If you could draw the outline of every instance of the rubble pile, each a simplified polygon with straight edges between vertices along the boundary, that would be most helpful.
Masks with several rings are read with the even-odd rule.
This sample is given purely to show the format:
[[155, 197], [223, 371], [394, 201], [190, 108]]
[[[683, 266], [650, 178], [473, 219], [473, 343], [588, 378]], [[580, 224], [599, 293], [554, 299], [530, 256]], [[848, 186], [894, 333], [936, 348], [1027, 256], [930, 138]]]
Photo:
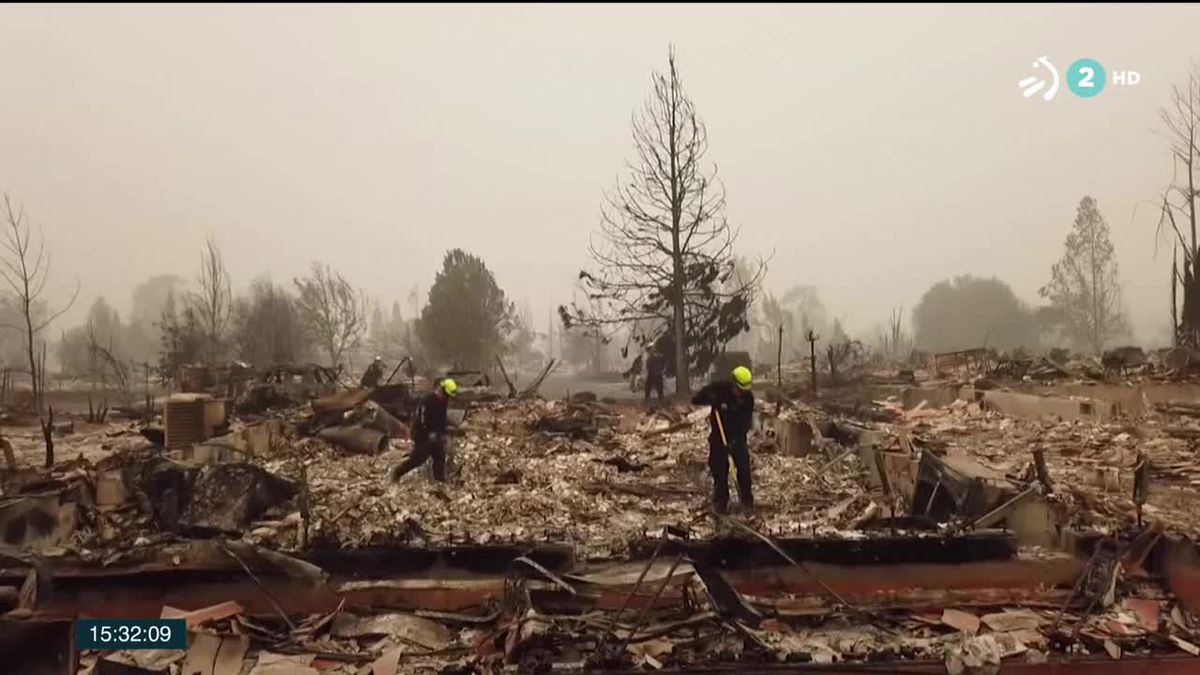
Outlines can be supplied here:
[[1195, 461], [1195, 442], [1200, 436], [1200, 426], [1170, 413], [1155, 413], [1139, 419], [1099, 423], [1050, 419], [1032, 420], [1009, 417], [983, 408], [977, 403], [958, 400], [943, 409], [922, 409], [902, 414], [901, 428], [917, 442], [948, 457], [965, 456], [998, 476], [1010, 477], [1016, 485], [1026, 485], [1033, 476], [1034, 449], [1043, 451], [1053, 490], [1045, 497], [1066, 518], [1060, 525], [1111, 533], [1138, 526], [1138, 508], [1134, 501], [1137, 468], [1145, 461], [1151, 482], [1141, 514], [1163, 523], [1169, 533], [1196, 538], [1200, 533], [1200, 470]]
[[[229, 673], [497, 672], [506, 665], [528, 673], [558, 668], [632, 669], [696, 668], [714, 664], [938, 662], [950, 673], [985, 672], [1008, 659], [1037, 663], [1065, 656], [1114, 660], [1170, 653], [1200, 656], [1200, 627], [1185, 592], [1164, 581], [1166, 552], [1192, 551], [1200, 532], [1200, 471], [1194, 453], [1200, 438], [1200, 404], [1159, 400], [1139, 416], [1080, 413], [1074, 418], [1001, 415], [981, 397], [936, 406], [848, 390], [821, 397], [821, 407], [762, 396], [751, 441], [757, 511], [720, 518], [709, 512], [708, 411], [604, 402], [579, 394], [566, 401], [475, 394], [459, 399], [448, 449], [449, 484], [431, 481], [428, 466], [394, 483], [388, 474], [407, 454], [411, 397], [405, 387], [327, 392], [304, 407], [274, 408], [291, 382], [283, 378], [219, 433], [176, 451], [134, 425], [94, 426], [63, 433], [59, 448], [79, 456], [49, 472], [26, 468], [6, 474], [0, 496], [0, 532], [5, 544], [86, 576], [99, 568], [108, 580], [148, 570], [215, 574], [206, 583], [240, 593], [243, 570], [274, 612], [250, 612], [233, 600], [208, 607], [162, 607], [162, 616], [185, 618], [193, 633], [188, 650], [107, 654], [103, 658], [161, 673], [213, 672], [191, 667], [224, 659]], [[1007, 358], [982, 371], [989, 355], [974, 349], [942, 359], [942, 377], [974, 377], [978, 393], [992, 395], [1006, 383], [1074, 377], [1085, 365], [1061, 358]], [[0, 585], [0, 611], [33, 614], [37, 571]], [[561, 567], [537, 563], [532, 551], [543, 543], [570, 551]], [[495, 569], [446, 562], [473, 554], [508, 557]], [[171, 546], [208, 543], [213, 557], [193, 560]], [[305, 580], [290, 613], [280, 577]], [[1141, 377], [1159, 376], [1159, 356], [1129, 366]], [[455, 611], [408, 610], [435, 596]], [[101, 673], [100, 654], [83, 654], [84, 672]], [[380, 550], [389, 574], [361, 563]], [[329, 574], [316, 565], [322, 555], [344, 567]], [[436, 562], [417, 565], [414, 551]], [[902, 386], [877, 377], [872, 386]]]
[[[692, 521], [708, 507], [707, 432], [703, 412], [688, 419], [670, 412], [639, 422], [637, 411], [621, 412], [602, 404], [525, 401], [489, 403], [472, 410], [463, 434], [452, 441], [450, 460], [460, 477], [444, 490], [419, 472], [395, 485], [388, 480], [388, 468], [401, 460], [409, 444], [393, 441], [391, 450], [376, 456], [350, 456], [319, 450], [307, 459], [312, 495], [314, 540], [349, 546], [383, 545], [388, 543], [497, 542], [517, 540], [550, 540], [577, 545], [585, 558], [604, 558], [624, 555], [630, 543], [668, 524]], [[867, 505], [858, 478], [858, 461], [851, 457], [830, 467], [826, 455], [789, 456], [761, 451], [754, 456], [755, 492], [762, 505], [758, 521], [772, 533], [834, 532]], [[296, 460], [268, 462], [266, 467], [283, 475], [296, 475]]]
[[[223, 652], [234, 666], [229, 672], [298, 673], [500, 672], [506, 664], [524, 672], [541, 672], [551, 664], [571, 670], [692, 668], [731, 662], [743, 667], [782, 663], [843, 664], [912, 661], [943, 663], [948, 673], [983, 672], [1007, 659], [1037, 664], [1065, 653], [1109, 660], [1165, 653], [1200, 655], [1200, 621], [1177, 601], [1146, 580], [1123, 578], [1118, 567], [1096, 556], [1083, 572], [1084, 581], [1061, 606], [1059, 597], [1036, 598], [1020, 606], [979, 600], [936, 607], [882, 611], [845, 605], [821, 612], [790, 613], [768, 599], [738, 593], [722, 576], [687, 562], [667, 566], [663, 560], [562, 578], [545, 571], [506, 580], [512, 591], [494, 606], [470, 613], [369, 611], [348, 608], [344, 602], [331, 612], [290, 616], [250, 615], [235, 601], [188, 611], [164, 605], [161, 617], [185, 619], [191, 633], [188, 649], [83, 654], [84, 673], [95, 673], [99, 659], [128, 664], [163, 673], [191, 672], [186, 664], [209, 663]], [[553, 598], [583, 597], [609, 586], [618, 599], [650, 586], [669, 589], [667, 596], [694, 599], [645, 612], [595, 609], [562, 610]]]

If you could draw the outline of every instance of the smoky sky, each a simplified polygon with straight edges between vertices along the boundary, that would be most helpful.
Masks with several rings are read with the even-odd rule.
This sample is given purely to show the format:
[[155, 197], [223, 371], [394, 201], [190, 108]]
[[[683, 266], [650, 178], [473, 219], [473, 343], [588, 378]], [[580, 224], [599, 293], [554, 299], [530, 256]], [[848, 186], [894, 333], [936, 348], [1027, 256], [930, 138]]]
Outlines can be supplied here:
[[[814, 285], [851, 332], [868, 330], [899, 306], [910, 310], [930, 284], [959, 273], [1001, 277], [1031, 304], [1058, 256], [1080, 197], [1092, 194], [1109, 221], [1136, 336], [1160, 344], [1168, 336], [1170, 249], [1156, 234], [1154, 201], [1172, 174], [1157, 112], [1200, 52], [1194, 37], [1200, 9], [1192, 5], [402, 6], [129, 6], [6, 6], [0, 9], [0, 188], [24, 205], [53, 253], [52, 295], [60, 299], [81, 283], [79, 304], [58, 327], [78, 321], [98, 295], [125, 312], [135, 283], [167, 271], [193, 278], [205, 237], [216, 236], [238, 290], [261, 274], [286, 283], [316, 260], [330, 264], [384, 303], [427, 291], [446, 248], [463, 247], [483, 257], [512, 299], [527, 302], [540, 329], [552, 305], [569, 300], [603, 196], [632, 155], [629, 122], [673, 44], [684, 82], [709, 130], [710, 155], [727, 190], [729, 220], [740, 228], [739, 254], [771, 256], [769, 286]], [[1063, 69], [1077, 58], [1092, 57], [1111, 70], [1137, 70], [1142, 81], [1084, 100], [1063, 89], [1053, 101], [1021, 98], [1017, 85], [1040, 55]]]

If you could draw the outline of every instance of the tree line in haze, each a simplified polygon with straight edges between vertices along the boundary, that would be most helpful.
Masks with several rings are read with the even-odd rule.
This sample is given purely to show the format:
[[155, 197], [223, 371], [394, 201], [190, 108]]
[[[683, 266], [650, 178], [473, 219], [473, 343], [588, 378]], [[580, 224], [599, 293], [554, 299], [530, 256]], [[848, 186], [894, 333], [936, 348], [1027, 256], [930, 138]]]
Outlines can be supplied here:
[[[904, 359], [914, 350], [932, 352], [988, 346], [996, 349], [1066, 347], [1092, 353], [1130, 338], [1130, 326], [1122, 307], [1119, 272], [1108, 226], [1095, 199], [1084, 196], [1069, 227], [1064, 213], [1064, 247], [1034, 303], [1020, 299], [1003, 280], [966, 274], [934, 283], [923, 295], [852, 338], [812, 284], [770, 289], [761, 284], [768, 261], [738, 250], [738, 227], [726, 218], [724, 188], [708, 155], [708, 132], [671, 51], [664, 71], [651, 73], [649, 95], [632, 117], [630, 158], [617, 182], [604, 195], [587, 268], [580, 271], [574, 301], [558, 308], [556, 324], [538, 332], [527, 303], [520, 307], [500, 288], [484, 260], [465, 250], [448, 251], [425, 296], [380, 301], [369, 297], [340, 271], [315, 262], [306, 274], [290, 280], [231, 280], [216, 242], [208, 241], [193, 272], [152, 277], [134, 289], [130, 313], [123, 317], [102, 298], [94, 301], [83, 324], [62, 331], [50, 324], [70, 303], [52, 304], [43, 292], [50, 267], [25, 213], [5, 199], [7, 246], [3, 253], [7, 293], [0, 304], [0, 357], [6, 367], [40, 385], [48, 351], [65, 375], [111, 382], [133, 381], [154, 371], [168, 376], [185, 363], [225, 363], [236, 359], [259, 365], [309, 361], [355, 369], [377, 354], [393, 364], [408, 355], [427, 368], [490, 368], [497, 358], [534, 364], [555, 356], [595, 371], [623, 368], [633, 354], [653, 345], [670, 352], [670, 372], [706, 373], [722, 350], [748, 350], [757, 362], [797, 361], [810, 355], [810, 333], [829, 359], [835, 346], [859, 343], [891, 359]], [[1174, 242], [1172, 317], [1177, 342], [1200, 341], [1200, 249], [1196, 235], [1196, 130], [1200, 130], [1200, 75], [1193, 73], [1185, 86], [1176, 89], [1162, 119], [1173, 142], [1172, 161], [1180, 171], [1162, 197], [1162, 229]], [[686, 378], [677, 378], [681, 394], [690, 386]]]
[[263, 276], [254, 279], [245, 292], [235, 295], [218, 246], [210, 240], [202, 253], [198, 272], [192, 281], [172, 274], [156, 276], [134, 287], [131, 313], [125, 320], [101, 297], [93, 303], [83, 324], [63, 331], [56, 347], [63, 375], [120, 384], [149, 372], [168, 378], [176, 376], [182, 366], [196, 364], [223, 365], [233, 360], [264, 366], [312, 361], [353, 371], [377, 355], [394, 364], [409, 356], [423, 368], [488, 368], [497, 356], [522, 361], [539, 358], [528, 312], [518, 312], [481, 258], [459, 249], [448, 251], [418, 313], [416, 289], [409, 296], [411, 310], [407, 316], [398, 300], [385, 305], [373, 300], [338, 271], [314, 262], [308, 274], [284, 284]]

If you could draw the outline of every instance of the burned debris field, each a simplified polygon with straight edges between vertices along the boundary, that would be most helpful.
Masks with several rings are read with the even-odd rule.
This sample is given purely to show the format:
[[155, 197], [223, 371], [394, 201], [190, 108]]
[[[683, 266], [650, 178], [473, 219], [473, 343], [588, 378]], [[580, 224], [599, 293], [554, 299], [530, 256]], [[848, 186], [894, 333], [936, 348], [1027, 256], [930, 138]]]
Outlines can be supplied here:
[[[212, 386], [238, 395], [176, 394], [165, 399], [165, 427], [120, 417], [54, 430], [61, 461], [51, 470], [30, 467], [42, 440], [10, 433], [18, 469], [6, 473], [0, 519], [5, 545], [3, 639], [39, 642], [22, 652], [23, 672], [61, 672], [68, 653], [90, 672], [323, 673], [608, 670], [815, 669], [980, 672], [989, 667], [1086, 673], [1143, 661], [1170, 672], [1189, 672], [1200, 645], [1200, 569], [1194, 545], [1200, 499], [1192, 454], [1200, 431], [1200, 408], [1182, 398], [1200, 384], [1155, 357], [1117, 381], [1105, 381], [1098, 359], [1055, 363], [1033, 379], [1005, 378], [1014, 363], [982, 355], [976, 363], [911, 371], [862, 369], [811, 399], [803, 372], [780, 388], [763, 384], [753, 432], [757, 512], [718, 515], [708, 506], [709, 482], [701, 454], [708, 410], [580, 392], [557, 400], [491, 386], [462, 386], [450, 411], [460, 421], [451, 443], [447, 484], [433, 482], [426, 467], [395, 484], [387, 473], [412, 447], [406, 436], [422, 379], [368, 389], [247, 378]], [[194, 635], [187, 649], [73, 653], [70, 620], [75, 617], [185, 617]]]

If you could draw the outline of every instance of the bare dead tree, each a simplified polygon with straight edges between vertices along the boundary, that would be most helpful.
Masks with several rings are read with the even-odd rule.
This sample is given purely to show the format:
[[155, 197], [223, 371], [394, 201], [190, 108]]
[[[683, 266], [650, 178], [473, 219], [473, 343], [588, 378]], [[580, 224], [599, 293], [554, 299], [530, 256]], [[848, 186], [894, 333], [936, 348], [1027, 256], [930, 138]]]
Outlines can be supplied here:
[[908, 341], [903, 329], [903, 308], [894, 308], [888, 318], [885, 332], [881, 336], [881, 344], [884, 356], [893, 359], [899, 358], [904, 348], [904, 343]]
[[1197, 171], [1200, 167], [1200, 65], [1193, 64], [1185, 84], [1173, 87], [1168, 104], [1159, 111], [1169, 146], [1173, 171], [1172, 181], [1160, 196], [1158, 206], [1160, 213], [1158, 228], [1160, 233], [1168, 226], [1171, 231], [1173, 246], [1180, 255], [1182, 265], [1173, 265], [1173, 295], [1177, 284], [1182, 290], [1182, 310], [1175, 325], [1175, 342], [1192, 346], [1200, 346], [1200, 250], [1197, 239], [1197, 211], [1200, 194], [1197, 189]]
[[98, 376], [106, 388], [110, 373], [121, 399], [122, 404], [129, 405], [133, 400], [130, 378], [130, 366], [114, 355], [114, 349], [111, 336], [107, 345], [102, 344], [96, 335], [94, 325], [89, 321], [86, 327], [86, 334], [89, 355], [93, 363], [93, 376]]
[[346, 353], [358, 347], [366, 330], [368, 301], [364, 293], [356, 289], [338, 273], [317, 263], [313, 263], [310, 277], [294, 279], [298, 292], [297, 303], [303, 323], [313, 339], [329, 356], [331, 366], [337, 367]]
[[210, 364], [217, 364], [224, 355], [225, 341], [229, 328], [233, 305], [230, 280], [218, 246], [214, 238], [209, 238], [206, 242], [197, 279], [200, 290], [189, 297], [204, 330], [206, 343], [205, 356]]
[[[672, 49], [669, 55], [667, 73], [652, 74], [653, 92], [631, 121], [636, 160], [626, 163], [627, 177], [605, 196], [599, 234], [588, 247], [598, 272], [580, 272], [580, 279], [587, 296], [586, 306], [559, 307], [564, 326], [580, 325], [598, 334], [648, 320], [673, 339], [677, 395], [690, 393], [689, 372], [707, 367], [724, 343], [749, 328], [747, 313], [764, 268], [762, 261], [742, 279], [735, 276], [733, 246], [738, 233], [724, 217], [725, 195], [723, 187], [716, 177], [716, 167], [707, 161], [708, 133], [681, 81]], [[647, 343], [659, 336], [650, 334], [640, 340]]]
[[246, 361], [260, 365], [290, 363], [297, 360], [306, 347], [300, 313], [294, 298], [287, 289], [273, 284], [267, 277], [260, 277], [252, 282], [247, 296], [239, 298], [234, 302], [232, 341], [237, 350], [238, 357]]
[[[45, 451], [45, 468], [53, 468], [54, 460], [54, 444], [53, 439], [54, 417], [54, 410], [52, 406], [47, 406], [45, 415], [39, 417], [41, 429], [43, 434]], [[46, 345], [43, 341], [41, 352], [38, 356], [36, 371], [39, 382], [39, 391], [45, 391], [45, 381]]]
[[890, 342], [893, 353], [899, 353], [903, 336], [903, 308], [896, 308], [893, 311], [889, 321]]
[[[4, 215], [7, 226], [3, 239], [3, 250], [0, 256], [0, 274], [13, 296], [23, 322], [18, 326], [3, 326], [22, 334], [29, 367], [33, 399], [39, 418], [44, 418], [43, 411], [45, 379], [44, 357], [39, 361], [36, 351], [37, 338], [46, 327], [71, 308], [79, 292], [78, 282], [70, 301], [57, 311], [45, 309], [43, 297], [50, 270], [50, 256], [45, 247], [45, 240], [29, 223], [23, 209], [14, 207], [8, 196], [3, 196]], [[53, 442], [46, 442], [46, 467], [53, 466]]]
[[839, 373], [843, 373], [847, 367], [856, 366], [863, 358], [865, 349], [862, 343], [856, 340], [846, 340], [828, 344], [826, 348], [826, 364], [830, 373], [830, 383], [836, 386], [839, 382]]

